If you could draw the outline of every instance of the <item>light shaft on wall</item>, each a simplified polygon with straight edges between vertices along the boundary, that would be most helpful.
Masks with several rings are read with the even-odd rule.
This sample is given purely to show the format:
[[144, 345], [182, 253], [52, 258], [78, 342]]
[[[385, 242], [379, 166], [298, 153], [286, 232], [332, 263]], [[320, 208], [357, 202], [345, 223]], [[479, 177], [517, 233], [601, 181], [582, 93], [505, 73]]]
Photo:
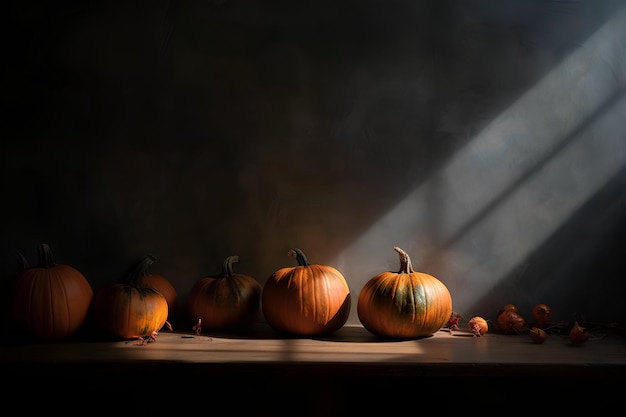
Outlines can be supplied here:
[[[392, 246], [402, 246], [410, 255], [416, 270], [435, 275], [449, 287], [453, 297], [455, 312], [467, 311], [559, 228], [582, 205], [626, 164], [626, 7], [617, 14], [530, 90], [497, 117], [465, 147], [451, 157], [439, 171], [434, 173], [345, 250], [334, 263], [359, 286], [352, 291], [357, 293], [369, 278], [381, 272], [398, 270], [399, 264]], [[382, 254], [378, 260], [372, 253]]]

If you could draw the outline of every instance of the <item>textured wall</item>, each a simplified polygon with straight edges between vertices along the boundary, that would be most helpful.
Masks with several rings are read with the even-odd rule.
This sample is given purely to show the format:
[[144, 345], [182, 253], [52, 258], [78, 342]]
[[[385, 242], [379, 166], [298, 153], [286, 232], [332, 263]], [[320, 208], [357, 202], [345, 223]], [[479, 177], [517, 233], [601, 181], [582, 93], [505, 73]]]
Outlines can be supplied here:
[[16, 270], [15, 250], [34, 261], [37, 243], [49, 243], [58, 262], [75, 265], [96, 287], [117, 279], [131, 260], [148, 251], [158, 256], [152, 270], [170, 278], [183, 298], [196, 279], [218, 273], [226, 256], [240, 255], [235, 270], [263, 281], [277, 268], [295, 265], [287, 250], [299, 246], [313, 263], [331, 264], [345, 274], [353, 293], [353, 311], [348, 322], [357, 323], [356, 297], [369, 277], [399, 267], [396, 244], [410, 253], [415, 268], [439, 277], [451, 290], [455, 310], [466, 316], [479, 314], [491, 318], [502, 304], [515, 303], [527, 314], [535, 303], [548, 302], [562, 320], [579, 313], [601, 321], [619, 317], [625, 285], [621, 265], [626, 239], [626, 132], [623, 121], [626, 116], [626, 17], [620, 1], [276, 1], [107, 2], [103, 4], [17, 2], [11, 8], [7, 35], [3, 139], [1, 146], [0, 267], [4, 278]]

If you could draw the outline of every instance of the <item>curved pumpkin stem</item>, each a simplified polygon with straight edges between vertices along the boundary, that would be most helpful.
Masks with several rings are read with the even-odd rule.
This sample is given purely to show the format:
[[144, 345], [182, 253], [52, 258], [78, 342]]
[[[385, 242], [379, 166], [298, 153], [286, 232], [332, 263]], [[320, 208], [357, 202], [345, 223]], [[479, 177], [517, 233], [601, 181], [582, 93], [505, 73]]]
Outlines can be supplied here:
[[396, 246], [394, 249], [397, 253], [399, 253], [400, 260], [401, 266], [400, 264], [400, 269], [398, 273], [410, 274], [415, 272], [412, 266], [412, 264], [409, 255], [402, 249]]
[[239, 261], [239, 257], [237, 255], [233, 255], [226, 258], [223, 264], [222, 272], [222, 276], [225, 277], [232, 277], [233, 275], [233, 269], [232, 264]]
[[56, 264], [53, 258], [51, 250], [49, 245], [44, 243], [38, 246], [38, 268], [50, 268], [56, 266]]
[[153, 264], [156, 259], [154, 255], [150, 254], [146, 254], [137, 261], [131, 264], [120, 281], [120, 282], [129, 286], [138, 286], [138, 279], [149, 274], [148, 268]]
[[301, 249], [297, 248], [294, 248], [289, 251], [288, 255], [296, 258], [299, 266], [309, 266], [310, 264]]

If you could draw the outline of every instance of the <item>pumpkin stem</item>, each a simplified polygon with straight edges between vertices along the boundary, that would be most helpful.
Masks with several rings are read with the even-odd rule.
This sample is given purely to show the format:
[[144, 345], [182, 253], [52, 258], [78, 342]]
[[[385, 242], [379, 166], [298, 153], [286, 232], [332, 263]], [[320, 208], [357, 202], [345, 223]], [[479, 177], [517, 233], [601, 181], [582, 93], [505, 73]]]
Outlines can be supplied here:
[[288, 253], [288, 256], [296, 258], [299, 266], [309, 266], [310, 264], [301, 249], [297, 248], [293, 248], [295, 249], [291, 249]]
[[222, 272], [222, 276], [225, 277], [232, 277], [233, 275], [233, 269], [232, 264], [239, 261], [239, 257], [237, 255], [233, 255], [226, 258], [223, 264]]
[[394, 249], [399, 255], [400, 259], [400, 263], [401, 263], [399, 272], [398, 273], [410, 274], [415, 272], [412, 266], [412, 264], [409, 255], [402, 249], [396, 246]]
[[49, 245], [44, 243], [38, 246], [38, 268], [50, 268], [56, 266], [56, 264], [53, 258], [51, 250]]
[[138, 286], [138, 282], [139, 278], [149, 275], [148, 268], [153, 264], [156, 258], [153, 254], [147, 254], [143, 256], [137, 261], [134, 261], [129, 267], [123, 276], [120, 282], [129, 286]]

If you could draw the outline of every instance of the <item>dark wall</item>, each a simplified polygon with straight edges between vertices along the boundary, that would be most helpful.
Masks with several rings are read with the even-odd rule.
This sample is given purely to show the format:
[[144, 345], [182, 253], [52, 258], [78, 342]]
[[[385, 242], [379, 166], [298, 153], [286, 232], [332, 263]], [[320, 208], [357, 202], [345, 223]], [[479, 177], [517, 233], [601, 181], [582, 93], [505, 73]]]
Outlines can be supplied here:
[[355, 300], [349, 322], [357, 324], [356, 299], [364, 283], [375, 274], [399, 268], [396, 245], [410, 252], [415, 269], [437, 276], [451, 289], [455, 310], [465, 316], [482, 315], [491, 318], [502, 304], [515, 303], [527, 314], [535, 303], [551, 303], [558, 319], [580, 314], [602, 321], [620, 316], [624, 283], [621, 265], [626, 239], [626, 135], [624, 15], [621, 1], [310, 1], [193, 0], [122, 2], [12, 2], [5, 19], [4, 116], [1, 151], [0, 266], [3, 278], [14, 272], [16, 250], [34, 262], [38, 243], [49, 243], [58, 262], [77, 266], [96, 288], [119, 278], [130, 261], [147, 252], [158, 256], [152, 271], [169, 277], [183, 300], [196, 279], [219, 273], [224, 258], [239, 254], [235, 270], [263, 281], [276, 269], [295, 264], [286, 251], [299, 246], [313, 263], [330, 264], [346, 275]]

